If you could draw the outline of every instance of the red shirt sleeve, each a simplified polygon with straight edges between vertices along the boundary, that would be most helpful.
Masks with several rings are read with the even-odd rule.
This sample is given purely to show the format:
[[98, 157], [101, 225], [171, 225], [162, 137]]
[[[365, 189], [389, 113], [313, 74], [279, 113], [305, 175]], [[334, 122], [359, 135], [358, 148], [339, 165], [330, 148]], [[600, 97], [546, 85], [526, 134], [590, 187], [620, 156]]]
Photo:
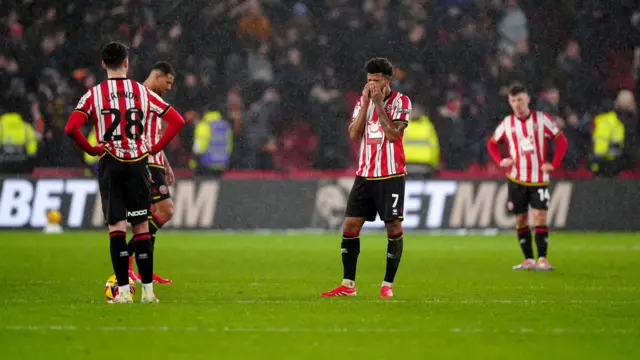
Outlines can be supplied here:
[[362, 106], [362, 97], [360, 97], [360, 98], [357, 102], [353, 110], [353, 111], [350, 123], [356, 122], [355, 121], [356, 119]]
[[506, 128], [504, 120], [498, 125], [491, 138], [491, 141], [498, 143], [502, 142], [506, 136]]
[[554, 120], [552, 118], [549, 114], [545, 113], [543, 113], [542, 120], [543, 127], [544, 129], [544, 133], [546, 138], [555, 138], [561, 131]]
[[552, 162], [552, 166], [557, 169], [561, 164], [568, 147], [568, 141], [565, 135], [560, 131], [555, 138], [555, 142], [554, 155]]
[[171, 106], [165, 102], [161, 97], [154, 92], [145, 87], [148, 96], [149, 106], [150, 110], [155, 113], [161, 117], [165, 115]]
[[151, 151], [150, 151], [152, 155], [156, 154], [164, 149], [170, 142], [179, 132], [185, 124], [183, 117], [174, 109], [169, 106], [161, 116], [163, 120], [167, 121], [168, 126], [160, 140], [152, 146]]
[[397, 121], [408, 122], [410, 118], [410, 114], [412, 109], [411, 101], [408, 96], [404, 95], [400, 95], [393, 103], [391, 113], [392, 115], [390, 121]]
[[87, 118], [94, 112], [93, 107], [93, 94], [92, 90], [88, 90], [82, 97], [79, 101], [75, 109], [75, 110], [85, 114]]

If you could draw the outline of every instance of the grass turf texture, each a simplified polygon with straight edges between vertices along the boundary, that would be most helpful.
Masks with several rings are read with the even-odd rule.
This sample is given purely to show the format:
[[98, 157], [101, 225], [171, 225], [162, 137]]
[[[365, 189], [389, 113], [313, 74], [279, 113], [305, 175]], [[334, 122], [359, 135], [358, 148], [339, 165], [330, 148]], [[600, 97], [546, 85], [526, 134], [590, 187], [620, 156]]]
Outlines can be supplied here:
[[318, 294], [339, 284], [341, 277], [339, 235], [274, 235], [179, 233], [161, 233], [157, 240], [156, 263], [157, 272], [174, 280], [175, 284], [154, 287], [162, 303], [155, 305], [139, 304], [139, 290], [134, 305], [104, 305], [104, 284], [111, 272], [107, 233], [69, 233], [48, 236], [33, 232], [0, 232], [0, 346], [3, 359], [111, 359], [123, 352], [158, 359], [322, 359], [326, 358], [395, 359], [465, 359], [470, 356], [477, 359], [640, 359], [640, 299], [639, 274], [640, 236], [632, 234], [551, 234], [550, 260], [558, 269], [551, 273], [515, 272], [509, 269], [522, 258], [515, 236], [479, 237], [458, 237], [406, 234], [404, 255], [395, 286], [396, 297], [390, 301], [379, 299], [378, 294], [384, 271], [386, 241], [383, 233], [364, 235], [358, 270], [358, 297], [321, 299]]

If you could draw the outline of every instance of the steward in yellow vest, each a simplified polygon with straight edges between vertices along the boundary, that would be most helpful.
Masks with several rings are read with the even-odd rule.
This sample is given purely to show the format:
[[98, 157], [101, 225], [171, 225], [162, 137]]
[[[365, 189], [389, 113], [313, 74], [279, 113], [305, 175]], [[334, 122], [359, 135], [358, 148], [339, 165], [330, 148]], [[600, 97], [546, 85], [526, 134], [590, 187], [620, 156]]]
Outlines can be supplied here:
[[439, 168], [440, 150], [438, 137], [435, 128], [427, 115], [421, 115], [416, 119], [412, 120], [409, 125], [404, 131], [403, 142], [407, 166], [407, 171], [408, 175], [416, 174], [414, 175], [428, 176], [432, 174]]

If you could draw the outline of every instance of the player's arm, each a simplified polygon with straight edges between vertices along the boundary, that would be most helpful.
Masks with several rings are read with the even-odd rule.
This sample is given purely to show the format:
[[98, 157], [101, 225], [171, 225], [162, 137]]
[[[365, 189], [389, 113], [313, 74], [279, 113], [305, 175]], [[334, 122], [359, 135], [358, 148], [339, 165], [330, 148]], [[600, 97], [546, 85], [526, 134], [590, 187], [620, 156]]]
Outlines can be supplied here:
[[360, 101], [354, 110], [354, 116], [351, 123], [348, 128], [349, 136], [352, 141], [356, 141], [362, 138], [366, 121], [366, 116], [367, 110], [369, 106], [369, 101], [366, 104]]
[[547, 114], [543, 112], [543, 125], [544, 129], [545, 137], [554, 139], [554, 156], [551, 163], [554, 169], [560, 166], [566, 153], [568, 146], [568, 141], [565, 135], [559, 128], [553, 119]]
[[[392, 142], [397, 140], [401, 137], [405, 127], [407, 126], [407, 122], [397, 118], [398, 121], [391, 121], [388, 116], [385, 108], [382, 93], [377, 87], [372, 87], [372, 100], [377, 111], [379, 121], [386, 138]], [[405, 114], [408, 118], [410, 111], [410, 101], [408, 104], [408, 112]]]
[[162, 155], [164, 159], [164, 164], [166, 180], [168, 185], [173, 185], [175, 181], [175, 175], [164, 152], [162, 152]]
[[97, 144], [96, 146], [92, 146], [84, 135], [80, 130], [87, 120], [92, 112], [91, 89], [81, 98], [76, 108], [70, 116], [65, 127], [65, 133], [74, 140], [74, 141], [83, 151], [92, 156], [101, 155], [104, 149], [104, 144]]
[[503, 120], [498, 126], [488, 142], [487, 148], [488, 152], [491, 157], [497, 164], [501, 163], [503, 159], [499, 149], [498, 144], [502, 142], [506, 136], [505, 131], [505, 125]]
[[364, 88], [360, 99], [356, 105], [353, 112], [352, 121], [348, 128], [349, 136], [352, 141], [356, 141], [362, 138], [366, 122], [366, 116], [368, 109], [370, 105], [370, 85], [371, 84], [367, 83]]
[[161, 119], [168, 123], [168, 126], [159, 141], [151, 146], [150, 153], [154, 155], [161, 151], [174, 139], [185, 124], [184, 118], [173, 108], [166, 103], [157, 95], [147, 89], [150, 106], [150, 110], [157, 113]]

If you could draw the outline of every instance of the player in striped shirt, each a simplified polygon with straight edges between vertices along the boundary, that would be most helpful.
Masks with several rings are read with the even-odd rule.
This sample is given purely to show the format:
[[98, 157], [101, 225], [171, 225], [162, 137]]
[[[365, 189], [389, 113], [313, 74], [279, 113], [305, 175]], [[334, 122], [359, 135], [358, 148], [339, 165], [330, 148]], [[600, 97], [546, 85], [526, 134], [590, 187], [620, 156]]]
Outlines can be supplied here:
[[[525, 259], [522, 263], [513, 267], [514, 270], [553, 270], [547, 259], [549, 232], [547, 224], [547, 211], [550, 198], [549, 187], [549, 173], [560, 166], [568, 145], [567, 139], [550, 116], [546, 113], [529, 110], [530, 97], [524, 87], [516, 86], [510, 89], [508, 99], [514, 113], [504, 118], [498, 126], [488, 144], [488, 151], [494, 161], [507, 170], [509, 197], [507, 206], [509, 211], [516, 215], [516, 226], [517, 234]], [[529, 207], [532, 208], [538, 259], [534, 258], [531, 232], [529, 224]], [[503, 158], [500, 153], [498, 144], [504, 141], [508, 144], [509, 156]], [[554, 143], [554, 156], [551, 162], [546, 159], [550, 140]]]
[[403, 233], [402, 226], [405, 185], [405, 158], [402, 139], [411, 111], [411, 101], [407, 96], [391, 90], [390, 86], [394, 67], [386, 58], [373, 58], [366, 63], [367, 82], [363, 90], [362, 95], [355, 108], [349, 129], [350, 139], [361, 142], [358, 168], [356, 174], [356, 178], [347, 203], [341, 248], [343, 267], [343, 280], [341, 285], [330, 291], [321, 294], [321, 296], [356, 296], [355, 280], [357, 261], [360, 250], [360, 231], [365, 221], [375, 221], [377, 213], [385, 223], [388, 236], [386, 271], [380, 292], [380, 297], [389, 298], [393, 296], [392, 286], [399, 266], [403, 250]]
[[[128, 269], [129, 257], [126, 238], [126, 222], [131, 223], [134, 236], [136, 259], [142, 282], [142, 302], [147, 303], [159, 302], [153, 290], [153, 251], [147, 216], [150, 209], [148, 156], [160, 153], [184, 125], [184, 119], [158, 96], [139, 83], [126, 78], [129, 66], [128, 48], [120, 42], [110, 42], [102, 48], [102, 66], [106, 70], [108, 79], [88, 91], [80, 100], [65, 128], [65, 132], [89, 155], [100, 155], [98, 180], [103, 212], [109, 228], [111, 260], [119, 286], [119, 293], [111, 303], [133, 303], [129, 285]], [[152, 115], [157, 115], [170, 124], [158, 143], [150, 145], [145, 136], [145, 127]], [[89, 119], [93, 121], [98, 145], [91, 146], [79, 128]]]
[[[157, 231], [172, 218], [174, 210], [170, 192], [168, 186], [173, 185], [175, 178], [172, 170], [163, 152], [148, 157], [148, 164], [151, 177], [151, 213], [148, 217], [152, 247], [155, 254], [155, 243]], [[175, 71], [170, 63], [161, 61], [154, 65], [143, 85], [159, 96], [163, 96], [167, 91], [171, 90], [175, 77]], [[160, 140], [162, 133], [162, 120], [156, 113], [151, 113], [145, 128], [145, 135], [151, 145], [155, 144]], [[134, 242], [132, 238], [128, 244], [128, 250], [130, 254], [129, 265], [129, 277], [136, 281], [141, 281], [140, 276], [133, 269]], [[153, 282], [163, 284], [172, 284], [170, 280], [153, 273]]]

